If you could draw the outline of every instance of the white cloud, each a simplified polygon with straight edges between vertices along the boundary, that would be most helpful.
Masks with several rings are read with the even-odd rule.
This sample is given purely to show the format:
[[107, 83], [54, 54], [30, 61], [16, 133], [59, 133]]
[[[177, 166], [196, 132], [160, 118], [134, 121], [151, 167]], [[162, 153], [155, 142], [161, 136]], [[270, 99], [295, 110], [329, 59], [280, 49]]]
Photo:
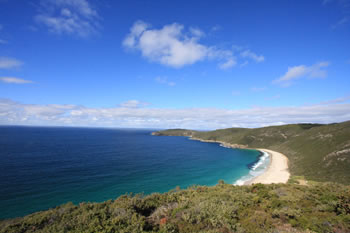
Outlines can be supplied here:
[[135, 43], [138, 43], [137, 40], [141, 35], [149, 26], [149, 25], [142, 21], [136, 21], [130, 30], [130, 32], [126, 38], [124, 39], [123, 44], [126, 47], [130, 48], [134, 48], [138, 45]]
[[148, 105], [148, 103], [143, 102], [136, 100], [129, 100], [120, 104], [120, 107], [127, 108], [136, 108], [143, 107]]
[[175, 82], [171, 81], [169, 81], [167, 77], [165, 77], [159, 76], [155, 78], [155, 81], [161, 84], [164, 84], [170, 86], [175, 86], [176, 84]]
[[29, 80], [19, 79], [21, 78], [9, 77], [0, 77], [0, 81], [5, 83], [20, 84], [24, 84], [33, 83], [33, 82]]
[[272, 82], [277, 83], [284, 85], [282, 86], [287, 86], [291, 84], [291, 81], [297, 79], [305, 77], [312, 78], [325, 78], [327, 75], [327, 71], [322, 68], [324, 68], [329, 66], [329, 62], [322, 62], [309, 66], [302, 65], [290, 67], [289, 66], [287, 71], [284, 75], [277, 79]]
[[218, 68], [225, 69], [232, 67], [236, 64], [236, 56], [234, 56], [233, 50], [221, 49], [214, 46], [208, 46], [201, 43], [198, 41], [206, 34], [198, 28], [191, 28], [187, 31], [185, 30], [183, 25], [175, 23], [163, 26], [161, 29], [154, 29], [148, 24], [142, 21], [137, 21], [131, 28], [129, 33], [122, 42], [123, 46], [129, 49], [137, 50], [141, 52], [142, 56], [150, 60], [171, 67], [180, 68], [184, 66], [193, 64], [200, 61], [206, 60], [218, 60], [220, 63]]
[[212, 108], [191, 108], [177, 109], [130, 107], [100, 108], [90, 108], [82, 106], [68, 105], [46, 105], [24, 104], [10, 100], [0, 99], [0, 124], [5, 125], [13, 124], [30, 125], [82, 126], [124, 127], [161, 128], [181, 128], [204, 129], [210, 129], [234, 127], [258, 127], [270, 125], [307, 122], [318, 123], [326, 123], [346, 121], [350, 119], [350, 103], [334, 104], [318, 104], [306, 106], [264, 107], [254, 107], [246, 109], [236, 110]]
[[198, 38], [197, 36], [187, 38], [182, 34], [183, 26], [175, 23], [170, 25], [165, 25], [161, 30], [153, 29], [147, 29], [147, 24], [146, 24], [138, 20], [133, 26], [129, 35], [125, 39], [123, 43], [125, 47], [139, 49], [144, 57], [146, 57], [153, 61], [161, 62], [159, 63], [177, 68], [194, 63], [205, 58], [207, 53], [207, 48], [197, 42]]
[[23, 63], [20, 61], [16, 59], [8, 57], [0, 57], [0, 69], [7, 69], [16, 68], [20, 67]]
[[97, 11], [91, 6], [87, 0], [47, 0], [41, 2], [41, 6], [40, 13], [35, 16], [35, 21], [40, 24], [44, 25], [48, 28], [50, 32], [58, 34], [65, 34], [76, 35], [82, 37], [86, 37], [92, 34], [96, 33], [99, 26], [99, 17]]
[[265, 60], [264, 56], [260, 55], [258, 55], [254, 53], [249, 50], [246, 50], [240, 53], [241, 57], [246, 58], [252, 59], [253, 60], [259, 63], [259, 62], [263, 62]]
[[236, 59], [232, 58], [229, 59], [225, 62], [221, 64], [219, 64], [219, 68], [222, 69], [227, 69], [232, 67], [236, 65], [237, 64]]

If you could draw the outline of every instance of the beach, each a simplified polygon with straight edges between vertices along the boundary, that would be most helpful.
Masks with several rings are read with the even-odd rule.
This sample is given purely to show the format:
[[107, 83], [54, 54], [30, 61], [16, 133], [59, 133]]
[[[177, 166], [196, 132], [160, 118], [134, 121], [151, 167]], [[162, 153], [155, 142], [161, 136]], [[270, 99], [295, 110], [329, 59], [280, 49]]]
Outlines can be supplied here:
[[270, 156], [270, 163], [268, 167], [264, 173], [256, 177], [251, 180], [245, 182], [244, 185], [247, 185], [259, 183], [265, 184], [280, 183], [285, 183], [289, 180], [290, 174], [288, 170], [288, 158], [284, 155], [278, 152], [266, 149], [257, 149], [257, 150], [268, 153]]
[[[280, 183], [287, 183], [290, 176], [288, 169], [288, 158], [284, 155], [278, 152], [272, 150], [259, 148], [255, 148], [253, 149], [258, 150], [264, 153], [268, 153], [270, 159], [270, 163], [266, 169], [262, 174], [255, 177], [249, 180], [245, 181], [243, 177], [243, 181], [239, 180], [236, 184], [241, 185], [247, 185], [259, 183], [265, 184]], [[194, 140], [198, 140], [202, 142], [217, 143], [224, 147], [235, 149], [239, 148], [240, 149], [248, 149], [247, 145], [234, 144], [216, 140], [205, 140], [197, 138], [190, 136], [189, 139]]]

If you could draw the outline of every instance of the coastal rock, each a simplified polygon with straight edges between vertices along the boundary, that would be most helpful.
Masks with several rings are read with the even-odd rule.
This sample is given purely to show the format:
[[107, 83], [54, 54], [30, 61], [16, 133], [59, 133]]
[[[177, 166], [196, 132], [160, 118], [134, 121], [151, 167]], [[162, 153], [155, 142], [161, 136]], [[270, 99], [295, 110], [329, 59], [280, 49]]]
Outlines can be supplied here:
[[214, 140], [207, 140], [194, 137], [190, 137], [191, 140], [197, 140], [202, 142], [215, 143], [220, 143], [221, 146], [228, 148], [237, 148], [244, 149], [248, 148], [248, 145], [234, 144], [233, 144], [226, 142]]

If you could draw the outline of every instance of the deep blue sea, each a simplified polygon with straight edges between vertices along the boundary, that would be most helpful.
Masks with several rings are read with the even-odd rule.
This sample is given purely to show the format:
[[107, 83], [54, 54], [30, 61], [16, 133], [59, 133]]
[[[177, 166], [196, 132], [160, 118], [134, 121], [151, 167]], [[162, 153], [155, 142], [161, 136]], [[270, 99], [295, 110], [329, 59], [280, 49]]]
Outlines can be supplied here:
[[207, 143], [191, 140], [185, 137], [151, 136], [152, 130], [124, 129], [78, 128], [31, 127], [9, 127], [1, 126], [0, 131], [0, 219], [16, 217], [47, 209], [70, 201], [74, 203], [85, 202], [100, 202], [115, 198], [126, 193], [141, 193], [166, 192], [178, 186], [185, 188], [192, 185], [216, 185], [221, 178], [228, 183], [234, 183], [241, 178], [248, 175], [252, 166], [256, 164], [261, 154], [255, 150], [227, 149], [215, 143]]

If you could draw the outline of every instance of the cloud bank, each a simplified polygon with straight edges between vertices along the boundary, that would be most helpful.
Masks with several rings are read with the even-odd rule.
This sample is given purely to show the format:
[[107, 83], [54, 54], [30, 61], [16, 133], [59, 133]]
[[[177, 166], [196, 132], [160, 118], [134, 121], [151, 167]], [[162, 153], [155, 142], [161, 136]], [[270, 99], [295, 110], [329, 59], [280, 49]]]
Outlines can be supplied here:
[[[122, 43], [125, 48], [140, 51], [143, 57], [153, 62], [176, 68], [180, 68], [184, 66], [193, 64], [200, 61], [207, 60], [215, 60], [219, 62], [219, 69], [227, 69], [236, 65], [237, 56], [234, 54], [233, 50], [221, 49], [214, 46], [210, 46], [200, 43], [200, 39], [205, 36], [204, 32], [197, 28], [190, 28], [186, 31], [184, 25], [176, 23], [163, 26], [161, 29], [154, 29], [148, 24], [142, 21], [137, 21], [130, 29], [129, 33], [125, 38]], [[264, 60], [264, 56], [259, 56], [249, 50], [247, 50], [241, 54], [241, 58], [248, 58], [260, 62]]]
[[83, 106], [73, 105], [61, 105], [53, 104], [47, 105], [25, 104], [6, 99], [0, 99], [0, 125], [33, 125], [56, 126], [80, 126], [103, 127], [123, 127], [146, 128], [178, 128], [201, 129], [212, 129], [234, 127], [260, 127], [264, 126], [306, 122], [319, 123], [326, 123], [346, 121], [350, 119], [350, 105], [345, 97], [342, 102], [338, 98], [335, 103], [331, 101], [326, 103], [304, 106], [274, 107], [255, 107], [247, 109], [237, 110], [210, 108], [190, 108], [178, 109], [148, 108], [139, 105], [140, 101], [130, 101], [113, 108], [91, 108]]

